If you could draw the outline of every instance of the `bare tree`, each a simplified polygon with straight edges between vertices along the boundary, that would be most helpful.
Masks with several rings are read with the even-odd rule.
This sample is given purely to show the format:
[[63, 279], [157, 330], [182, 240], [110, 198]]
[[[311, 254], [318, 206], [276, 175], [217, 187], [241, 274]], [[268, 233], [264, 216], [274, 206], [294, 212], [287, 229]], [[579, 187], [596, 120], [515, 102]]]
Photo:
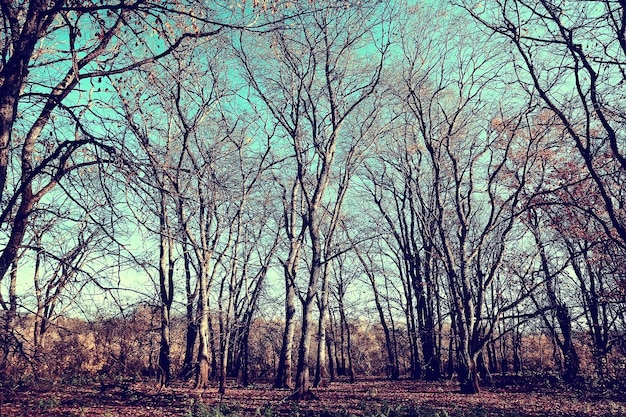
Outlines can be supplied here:
[[[114, 149], [106, 121], [107, 117], [100, 114], [106, 89], [122, 74], [168, 55], [187, 39], [212, 36], [224, 26], [212, 22], [209, 10], [190, 15], [186, 5], [167, 8], [140, 1], [108, 5], [92, 3], [72, 4], [61, 1], [36, 1], [31, 2], [2, 2], [0, 9], [3, 24], [0, 75], [0, 188], [2, 205], [0, 219], [8, 238], [0, 255], [0, 280], [6, 275], [26, 234], [32, 210], [64, 177], [76, 172], [79, 167], [92, 166], [111, 159]], [[157, 46], [149, 46], [151, 33], [161, 34], [162, 42]]]
[[[542, 316], [554, 342], [562, 354], [563, 358], [562, 365], [564, 380], [569, 383], [575, 382], [580, 370], [580, 359], [574, 344], [573, 323], [572, 314], [568, 305], [558, 294], [557, 278], [561, 275], [569, 260], [567, 258], [563, 266], [554, 266], [556, 256], [549, 258], [547, 248], [551, 246], [545, 242], [540, 231], [541, 225], [536, 212], [530, 209], [528, 222], [537, 246], [541, 273], [543, 277], [544, 289], [543, 293], [547, 297], [548, 311], [553, 313], [556, 323], [554, 325], [549, 314], [545, 312]], [[538, 309], [542, 308], [534, 295], [533, 300], [537, 305]]]
[[[327, 215], [324, 206], [325, 199], [341, 195], [341, 190], [329, 194], [329, 184], [338, 163], [337, 158], [345, 137], [344, 124], [357, 114], [356, 110], [373, 97], [379, 81], [388, 45], [386, 14], [375, 4], [354, 5], [346, 3], [344, 7], [311, 8], [296, 21], [294, 27], [277, 31], [272, 36], [267, 57], [263, 62], [253, 53], [243, 37], [239, 40], [238, 53], [248, 82], [274, 119], [280, 130], [290, 142], [297, 184], [293, 183], [284, 194], [288, 198], [296, 197], [285, 208], [297, 207], [301, 195], [303, 207], [302, 221], [295, 233], [291, 233], [292, 247], [290, 261], [294, 262], [304, 235], [308, 240], [308, 281], [301, 297], [303, 307], [302, 326], [296, 382], [296, 397], [310, 396], [311, 344], [315, 330], [313, 318], [314, 308], [321, 281], [325, 281], [328, 275], [324, 273], [324, 247], [332, 244], [332, 234], [325, 236], [333, 217], [339, 213]], [[367, 44], [373, 45], [371, 52], [358, 51]], [[293, 264], [287, 267], [293, 270]]]
[[[274, 190], [262, 184], [270, 178], [270, 169], [275, 164], [270, 146], [271, 136], [262, 131], [244, 130], [232, 132], [229, 139], [234, 149], [230, 164], [225, 165], [225, 171], [231, 180], [227, 219], [229, 225], [226, 249], [221, 249], [223, 260], [220, 265], [224, 276], [220, 283], [217, 297], [220, 345], [219, 382], [219, 393], [225, 393], [227, 372], [232, 365], [231, 349], [236, 347], [236, 338], [246, 339], [250, 331], [249, 327], [256, 312], [260, 295], [264, 287], [267, 272], [278, 244], [278, 228], [271, 224], [272, 219]], [[266, 137], [257, 136], [253, 146], [249, 136], [257, 133]], [[252, 117], [241, 117], [246, 120]]]
[[[550, 174], [545, 172], [546, 181], [559, 184], [558, 188], [549, 194], [537, 195], [531, 200], [531, 209], [525, 221], [532, 233], [538, 248], [541, 270], [545, 278], [545, 295], [549, 308], [544, 310], [544, 319], [563, 357], [563, 378], [568, 383], [577, 383], [580, 364], [574, 343], [576, 321], [573, 317], [585, 317], [586, 330], [590, 337], [598, 374], [602, 377], [606, 376], [607, 357], [620, 331], [615, 327], [624, 306], [612, 299], [609, 288], [619, 287], [623, 274], [620, 269], [624, 259], [623, 246], [606, 235], [602, 222], [597, 216], [603, 211], [597, 208], [592, 212], [585, 209], [589, 200], [602, 201], [589, 176], [582, 167], [582, 162], [568, 155], [556, 154], [551, 157], [554, 171]], [[551, 325], [550, 315], [555, 315], [557, 326]]]
[[[466, 11], [491, 32], [499, 35], [511, 45], [511, 58], [520, 84], [525, 91], [537, 96], [541, 103], [553, 112], [560, 121], [564, 134], [580, 156], [600, 198], [602, 209], [597, 214], [608, 236], [617, 238], [623, 246], [626, 242], [626, 214], [624, 210], [624, 194], [622, 185], [626, 174], [626, 160], [621, 132], [624, 126], [624, 81], [626, 77], [626, 43], [624, 37], [626, 11], [621, 2], [608, 0], [557, 3], [549, 0], [531, 1], [498, 1], [477, 5], [461, 2]], [[600, 205], [585, 207], [593, 212]]]
[[[61, 185], [66, 180], [79, 180], [84, 170], [100, 170], [102, 180], [120, 160], [121, 140], [125, 136], [109, 104], [115, 87], [124, 89], [127, 94], [140, 95], [135, 86], [124, 81], [133, 71], [159, 61], [191, 40], [212, 37], [227, 27], [233, 28], [256, 22], [246, 27], [251, 30], [263, 28], [258, 11], [249, 7], [235, 17], [194, 0], [165, 5], [137, 1], [125, 2], [72, 2], [61, 0], [39, 0], [35, 1], [1, 1], [0, 6], [0, 55], [0, 220], [3, 243], [0, 249], [0, 282], [14, 268], [9, 287], [14, 290], [19, 263], [17, 259], [28, 235], [32, 217], [45, 200], [66, 191]], [[10, 293], [9, 305], [14, 306], [15, 295]], [[171, 301], [169, 294], [162, 302], [168, 305]], [[114, 245], [125, 246], [117, 240]]]
[[[439, 281], [444, 284], [455, 336], [461, 390], [466, 393], [478, 392], [478, 363], [482, 351], [503, 312], [514, 307], [521, 300], [508, 300], [495, 291], [496, 299], [490, 300], [491, 289], [501, 281], [501, 267], [511, 255], [511, 242], [519, 235], [516, 219], [522, 211], [522, 194], [527, 186], [529, 163], [524, 157], [531, 146], [518, 131], [524, 124], [526, 111], [523, 103], [507, 102], [510, 109], [521, 108], [519, 113], [499, 114], [497, 108], [488, 109], [492, 93], [502, 86], [501, 69], [496, 50], [490, 52], [468, 44], [468, 34], [459, 30], [458, 16], [452, 10], [443, 7], [432, 10], [415, 11], [421, 22], [430, 22], [435, 16], [454, 15], [453, 24], [430, 31], [428, 24], [411, 20], [413, 31], [404, 38], [402, 75], [395, 88], [403, 117], [396, 132], [389, 135], [387, 148], [381, 148], [379, 160], [370, 169], [371, 196], [386, 222], [404, 259], [402, 270], [412, 277], [414, 294], [424, 336], [421, 349], [431, 362], [437, 359], [434, 341], [435, 313], [440, 308], [433, 304]], [[493, 122], [496, 118], [505, 119], [508, 130], [494, 128]], [[515, 165], [510, 161], [513, 153], [520, 155]]]
[[[140, 207], [133, 207], [139, 222], [159, 239], [158, 288], [161, 310], [161, 342], [158, 372], [161, 385], [168, 385], [170, 377], [170, 318], [175, 286], [176, 260], [182, 252], [183, 264], [178, 270], [184, 275], [188, 324], [186, 364], [189, 368], [196, 337], [195, 298], [198, 293], [203, 297], [198, 312], [205, 333], [200, 334], [201, 346], [208, 348], [208, 298], [210, 290], [211, 258], [223, 229], [211, 226], [216, 214], [220, 183], [211, 161], [205, 161], [204, 157], [215, 158], [224, 139], [234, 129], [217, 104], [228, 97], [221, 67], [217, 65], [217, 58], [202, 51], [202, 46], [217, 53], [216, 43], [222, 42], [218, 37], [212, 40], [188, 45], [186, 49], [176, 51], [159, 63], [147, 66], [133, 78], [126, 81], [143, 85], [143, 95], [129, 95], [124, 88], [117, 87], [124, 119], [136, 142], [129, 139], [126, 145], [127, 161], [126, 181], [129, 186], [136, 189], [135, 198], [139, 199]], [[212, 123], [223, 126], [222, 130], [209, 127]], [[214, 233], [210, 241], [205, 237], [209, 233]], [[152, 213], [153, 219], [146, 218], [146, 213]], [[152, 226], [155, 219], [159, 225]]]

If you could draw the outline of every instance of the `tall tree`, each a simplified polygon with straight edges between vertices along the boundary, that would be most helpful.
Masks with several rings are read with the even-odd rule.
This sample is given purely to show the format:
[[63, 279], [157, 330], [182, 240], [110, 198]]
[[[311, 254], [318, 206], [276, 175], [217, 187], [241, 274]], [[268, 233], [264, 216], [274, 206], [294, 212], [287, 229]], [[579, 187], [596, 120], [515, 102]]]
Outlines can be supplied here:
[[[431, 358], [435, 305], [424, 304], [429, 290], [434, 294], [439, 279], [444, 284], [457, 343], [458, 373], [463, 393], [478, 393], [478, 360], [502, 313], [520, 301], [497, 296], [494, 302], [496, 307], [489, 311], [491, 289], [501, 281], [501, 267], [510, 255], [510, 245], [516, 234], [516, 220], [522, 208], [522, 192], [526, 189], [529, 163], [521, 156], [517, 164], [510, 163], [513, 152], [523, 156], [530, 145], [518, 131], [525, 119], [524, 103], [507, 102], [510, 108], [523, 108], [518, 114], [511, 113], [505, 117], [511, 130], [493, 128], [494, 117], [505, 118], [488, 104], [498, 89], [505, 85], [497, 50], [489, 50], [474, 46], [480, 33], [474, 31], [472, 45], [468, 44], [467, 27], [458, 23], [462, 18], [449, 9], [442, 7], [434, 10], [415, 10], [414, 34], [404, 39], [402, 74], [400, 80], [394, 84], [402, 119], [399, 127], [370, 169], [372, 199], [384, 216], [392, 216], [387, 221], [406, 262], [402, 269], [412, 277], [419, 314], [423, 316], [422, 327], [430, 333], [422, 341], [422, 348]], [[441, 15], [453, 15], [452, 23], [432, 32], [426, 23]]]
[[[311, 347], [315, 330], [313, 313], [319, 288], [328, 277], [324, 272], [324, 256], [325, 239], [332, 240], [332, 235], [325, 235], [334, 216], [323, 209], [328, 198], [337, 201], [338, 191], [330, 188], [330, 182], [341, 160], [347, 132], [344, 127], [347, 121], [362, 114], [356, 110], [372, 99], [379, 83], [384, 61], [389, 45], [387, 11], [382, 5], [372, 2], [361, 2], [357, 4], [347, 1], [339, 4], [308, 5], [300, 4], [294, 6], [303, 10], [292, 27], [274, 32], [270, 44], [260, 45], [252, 52], [248, 37], [240, 37], [237, 47], [245, 76], [259, 100], [273, 117], [280, 132], [289, 142], [293, 157], [295, 181], [284, 195], [288, 198], [302, 199], [303, 209], [301, 223], [291, 238], [295, 245], [293, 253], [297, 253], [299, 240], [306, 236], [308, 247], [308, 279], [301, 297], [302, 305], [302, 330], [298, 355], [296, 382], [296, 397], [310, 395]], [[287, 203], [286, 207], [298, 207], [298, 200]], [[265, 54], [265, 59], [257, 55], [260, 51]]]
[[[0, 252], [0, 281], [4, 280], [13, 265], [10, 288], [14, 289], [19, 265], [17, 258], [30, 228], [33, 214], [53, 193], [62, 194], [68, 191], [62, 184], [72, 180], [78, 183], [84, 171], [90, 169], [100, 170], [102, 181], [123, 158], [119, 157], [123, 146], [119, 142], [125, 135], [115, 128], [119, 121], [109, 103], [114, 86], [126, 88], [129, 94], [140, 95], [133, 85], [125, 85], [124, 80], [131, 72], [168, 56], [191, 39], [212, 37], [226, 27], [235, 27], [237, 22], [257, 22], [258, 12], [249, 8], [235, 19], [222, 9], [207, 7], [206, 3], [193, 0], [177, 2], [167, 6], [143, 1], [115, 2], [49, 0], [19, 1], [0, 2], [0, 124], [0, 230], [3, 236]], [[105, 227], [113, 228], [117, 222], [111, 222]], [[169, 296], [163, 303], [170, 303]], [[114, 230], [108, 230], [110, 238]]]
[[[220, 153], [222, 144], [234, 127], [224, 115], [218, 103], [227, 100], [227, 89], [224, 71], [215, 55], [210, 56], [203, 48], [218, 54], [216, 44], [222, 41], [218, 36], [213, 39], [191, 43], [184, 49], [174, 52], [160, 62], [145, 66], [122, 85], [116, 86], [122, 115], [129, 132], [125, 146], [126, 163], [125, 180], [128, 186], [135, 190], [134, 196], [140, 206], [132, 206], [138, 221], [158, 238], [159, 260], [154, 263], [158, 272], [158, 294], [161, 313], [161, 336], [158, 372], [161, 384], [166, 385], [170, 377], [170, 318], [175, 286], [176, 260], [182, 251], [183, 265], [178, 270], [185, 276], [189, 341], [186, 351], [192, 351], [196, 340], [195, 316], [193, 312], [195, 295], [200, 291], [208, 301], [207, 281], [204, 288], [191, 277], [208, 278], [211, 255], [223, 230], [219, 227], [202, 230], [205, 219], [195, 219], [196, 214], [206, 210], [210, 219], [216, 213], [214, 209], [223, 199], [218, 198], [219, 179], [212, 165], [206, 165], [205, 156], [213, 158]], [[143, 86], [141, 95], [127, 94], [131, 84]], [[202, 236], [207, 233], [215, 233], [211, 245]], [[212, 129], [211, 124], [222, 125], [223, 129]], [[187, 364], [192, 360], [188, 354]]]
[[[540, 223], [536, 212], [531, 209], [528, 215], [528, 223], [537, 247], [539, 262], [539, 268], [541, 272], [544, 284], [544, 291], [547, 301], [549, 314], [544, 313], [542, 317], [552, 336], [553, 341], [561, 352], [563, 358], [562, 365], [564, 380], [568, 383], [574, 382], [578, 376], [580, 368], [580, 360], [574, 343], [573, 324], [572, 314], [566, 302], [558, 295], [557, 278], [562, 274], [564, 267], [553, 267], [557, 257], [549, 258], [545, 242], [540, 231]], [[555, 318], [556, 324], [553, 324], [551, 318]], [[532, 297], [537, 305], [536, 297]]]

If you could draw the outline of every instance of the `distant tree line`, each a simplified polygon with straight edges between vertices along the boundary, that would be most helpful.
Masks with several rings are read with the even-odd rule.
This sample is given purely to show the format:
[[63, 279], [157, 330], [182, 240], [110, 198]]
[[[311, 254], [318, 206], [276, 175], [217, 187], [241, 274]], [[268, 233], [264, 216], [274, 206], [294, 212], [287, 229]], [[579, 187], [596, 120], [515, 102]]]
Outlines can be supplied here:
[[[46, 333], [43, 344], [38, 347], [37, 356], [28, 354], [16, 355], [3, 367], [3, 388], [12, 389], [38, 384], [100, 385], [104, 390], [140, 381], [159, 380], [160, 333], [160, 310], [158, 306], [141, 304], [116, 316], [87, 321], [73, 318], [58, 318]], [[413, 373], [410, 334], [405, 326], [399, 325], [387, 334], [381, 323], [355, 319], [349, 321], [343, 330], [344, 338], [333, 336], [341, 331], [339, 319], [330, 319], [327, 342], [328, 354], [328, 382], [347, 384], [373, 378], [411, 378]], [[533, 380], [544, 378], [549, 384], [559, 380], [562, 360], [549, 332], [538, 322], [533, 325], [528, 324], [522, 332], [508, 334], [489, 344], [479, 362], [479, 375], [483, 384], [508, 383], [515, 383], [515, 378]], [[230, 353], [227, 362], [226, 378], [229, 384], [248, 386], [257, 383], [273, 383], [278, 375], [284, 321], [259, 317], [253, 321], [247, 336], [247, 343], [240, 337], [232, 336]], [[170, 361], [172, 375], [178, 375], [184, 371], [186, 322], [183, 316], [173, 315], [171, 325], [171, 340]], [[574, 347], [580, 352], [580, 379], [590, 386], [603, 382], [596, 378], [596, 365], [588, 336], [583, 333], [574, 333]], [[621, 389], [619, 378], [624, 376], [621, 364], [625, 350], [623, 344], [617, 346], [605, 366], [614, 379], [605, 379], [600, 388], [616, 393]], [[454, 351], [448, 351], [453, 333], [449, 327], [443, 327], [442, 338], [440, 379], [454, 378], [456, 374]], [[21, 316], [14, 331], [20, 334], [25, 345], [33, 343], [34, 316]], [[219, 384], [219, 361], [212, 361], [209, 370], [209, 380]], [[395, 364], [388, 363], [387, 337], [393, 341]], [[193, 387], [194, 379], [172, 377], [178, 383]], [[215, 342], [216, 351], [209, 354], [219, 357], [220, 342]], [[345, 332], [350, 332], [350, 347], [345, 338]]]

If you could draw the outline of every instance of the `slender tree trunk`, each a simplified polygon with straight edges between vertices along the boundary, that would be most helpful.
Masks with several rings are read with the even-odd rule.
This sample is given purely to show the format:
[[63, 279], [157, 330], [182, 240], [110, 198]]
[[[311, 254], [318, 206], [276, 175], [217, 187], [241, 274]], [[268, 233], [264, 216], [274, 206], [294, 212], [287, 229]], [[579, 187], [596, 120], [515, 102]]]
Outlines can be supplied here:
[[195, 346], [198, 334], [198, 328], [193, 315], [193, 305], [192, 307], [191, 318], [189, 315], [189, 311], [187, 311], [187, 323], [185, 335], [185, 352], [182, 369], [179, 373], [179, 377], [186, 380], [193, 376], [194, 369], [193, 365], [194, 359]]
[[161, 318], [159, 355], [157, 376], [158, 384], [162, 387], [167, 386], [170, 382], [171, 375], [170, 346], [171, 342], [170, 333], [170, 311], [173, 300], [174, 287], [173, 272], [174, 274], [173, 239], [170, 235], [170, 231], [165, 190], [161, 190], [160, 193], [161, 206], [160, 211], [160, 244], [159, 255], [160, 259], [159, 268], [159, 290], [161, 302], [160, 311]]
[[317, 353], [317, 359], [313, 387], [317, 388], [320, 387], [325, 387], [327, 384], [327, 375], [328, 355], [327, 338], [325, 325], [322, 323], [326, 320], [320, 317], [318, 320], [318, 330]]
[[10, 236], [0, 256], [0, 280], [2, 280], [9, 270], [16, 258], [20, 247], [23, 241], [29, 221], [29, 216], [31, 211], [37, 202], [32, 190], [32, 184], [24, 184], [24, 190], [21, 194], [21, 201], [12, 221]]
[[571, 317], [566, 306], [560, 304], [556, 309], [556, 313], [557, 321], [561, 330], [562, 340], [556, 337], [556, 342], [560, 349], [563, 356], [563, 378], [566, 383], [574, 383], [578, 377], [580, 366], [579, 358], [573, 343]]
[[454, 336], [451, 334], [450, 338], [448, 342], [448, 347], [447, 368], [446, 366], [447, 371], [447, 375], [450, 380], [452, 378], [456, 368], [454, 359], [456, 355], [455, 354], [456, 352], [454, 340]]
[[477, 362], [479, 352], [474, 352], [471, 345], [471, 341], [469, 337], [468, 324], [464, 319], [457, 319], [457, 327], [459, 340], [458, 347], [458, 356], [459, 360], [458, 367], [458, 375], [462, 393], [467, 394], [475, 394], [480, 392], [479, 385], [479, 378]]
[[457, 332], [456, 327], [456, 323], [455, 314], [451, 314], [451, 323], [449, 331], [448, 349], [447, 368], [447, 375], [450, 380], [452, 378], [457, 367], [455, 362], [455, 358], [458, 357], [457, 350], [458, 343], [456, 335]]
[[[579, 281], [579, 286], [584, 301], [583, 306], [588, 328], [588, 332], [592, 341], [592, 350], [596, 369], [601, 379], [605, 377], [607, 372], [607, 356], [611, 349], [609, 345], [610, 330], [609, 317], [607, 310], [607, 303], [602, 294], [606, 294], [607, 290], [604, 287], [602, 279], [598, 279], [596, 284], [596, 274], [592, 269], [591, 265], [593, 260], [588, 259], [587, 247], [580, 248], [582, 253], [579, 255], [583, 263], [581, 266], [576, 260], [576, 252], [571, 243], [568, 243], [568, 251], [572, 260], [572, 267]], [[585, 278], [585, 274], [590, 282], [587, 284]]]
[[337, 360], [336, 353], [336, 348], [335, 335], [333, 323], [335, 323], [334, 319], [331, 317], [329, 321], [329, 325], [328, 332], [326, 339], [326, 347], [328, 354], [328, 358], [329, 378], [330, 382], [335, 382], [337, 378], [336, 367]]
[[345, 310], [344, 301], [345, 292], [343, 286], [339, 290], [339, 309], [340, 317], [341, 339], [340, 343], [341, 349], [341, 356], [340, 360], [341, 365], [342, 375], [346, 375], [349, 377], [350, 383], [355, 383], [355, 378], [352, 363], [352, 356], [351, 333]]
[[433, 268], [432, 247], [426, 247], [426, 256], [424, 261], [423, 276], [414, 290], [418, 298], [418, 318], [420, 325], [419, 329], [422, 345], [422, 353], [424, 365], [424, 376], [426, 380], [431, 381], [438, 380], [441, 376], [441, 360], [438, 352], [435, 321], [435, 304], [437, 296], [433, 288]]
[[195, 389], [203, 389], [208, 387], [210, 367], [209, 364], [210, 357], [209, 342], [210, 336], [209, 334], [210, 330], [208, 304], [208, 278], [205, 271], [201, 271], [198, 305], [198, 331], [199, 341], [196, 371]]
[[[514, 332], [512, 328], [510, 333], [506, 335], [506, 326], [504, 320], [499, 323], [499, 331], [500, 337], [497, 345], [493, 348], [497, 351], [493, 354], [499, 356], [500, 368], [501, 372], [503, 376], [507, 375], [509, 366], [509, 361], [508, 357], [509, 353], [508, 349], [509, 345], [507, 342], [508, 339], [514, 337]], [[498, 360], [497, 356], [494, 360]]]
[[342, 376], [346, 375], [346, 338], [347, 323], [345, 321], [345, 312], [343, 308], [343, 303], [341, 298], [339, 299], [340, 323], [340, 339], [339, 343], [340, 347], [340, 357], [337, 358], [339, 362], [337, 367], [338, 371], [338, 374]]
[[179, 373], [179, 377], [186, 380], [193, 376], [194, 368], [194, 356], [195, 348], [198, 332], [198, 326], [194, 312], [195, 301], [197, 296], [197, 290], [192, 289], [192, 269], [190, 256], [188, 250], [187, 237], [183, 233], [182, 251], [183, 249], [183, 260], [185, 279], [186, 309], [185, 351], [182, 368]]
[[391, 334], [389, 327], [386, 320], [383, 308], [379, 300], [379, 296], [375, 290], [374, 295], [375, 303], [379, 316], [385, 339], [385, 343], [387, 352], [388, 366], [388, 377], [392, 380], [397, 380], [399, 377], [399, 371], [396, 366], [397, 362]]
[[311, 243], [311, 261], [309, 275], [309, 281], [306, 294], [302, 306], [302, 330], [298, 355], [295, 398], [302, 399], [310, 398], [314, 397], [311, 392], [312, 385], [310, 372], [313, 364], [311, 362], [311, 343], [315, 330], [313, 316], [315, 300], [318, 294], [318, 285], [323, 266], [322, 265], [321, 240], [320, 231], [316, 215], [317, 205], [312, 203], [309, 208], [308, 220], [309, 224], [308, 230]]
[[[220, 355], [219, 384], [218, 393], [223, 395], [225, 393], [231, 345], [231, 338], [233, 331], [232, 326], [234, 322], [234, 297], [235, 299], [234, 289], [236, 285], [237, 273], [236, 261], [239, 257], [239, 253], [237, 249], [237, 245], [235, 245], [229, 273], [230, 277], [229, 280], [220, 291], [219, 303], [219, 310], [224, 311], [221, 302], [224, 289], [227, 293], [227, 306], [225, 310], [222, 314], [220, 320]], [[241, 234], [241, 221], [238, 220], [237, 239]]]
[[302, 225], [298, 235], [298, 206], [301, 202], [300, 183], [296, 179], [291, 187], [289, 195], [285, 187], [283, 196], [284, 222], [285, 230], [290, 242], [288, 259], [283, 264], [283, 270], [285, 282], [285, 320], [279, 362], [274, 383], [274, 388], [293, 388], [294, 384], [293, 377], [293, 348], [295, 328], [296, 300], [296, 285], [295, 280], [306, 226]]
[[209, 315], [208, 325], [209, 329], [209, 349], [211, 353], [211, 358], [209, 370], [209, 379], [214, 381], [217, 377], [218, 373], [218, 363], [219, 351], [218, 344], [219, 346], [218, 334], [217, 337], [214, 326], [215, 318], [216, 317]]
[[[37, 302], [37, 307], [34, 320], [33, 343], [34, 357], [37, 359], [40, 353], [40, 349], [42, 342], [41, 337], [42, 331], [45, 325], [44, 320], [44, 312], [43, 297], [40, 279], [41, 254], [38, 252], [35, 260], [33, 281], [34, 281], [35, 294]], [[11, 273], [12, 276], [17, 274], [16, 268], [12, 268]], [[40, 242], [36, 243], [40, 245]]]
[[227, 376], [227, 369], [230, 344], [229, 338], [225, 338], [224, 343], [220, 357], [219, 370], [218, 374], [219, 376], [219, 382], [218, 393], [223, 395], [225, 392]]
[[9, 292], [9, 306], [2, 305], [6, 308], [5, 314], [3, 315], [4, 321], [2, 324], [2, 329], [0, 332], [0, 343], [2, 343], [2, 358], [0, 358], [0, 371], [3, 371], [8, 364], [12, 350], [17, 348], [19, 346], [14, 346], [16, 341], [13, 335], [14, 323], [17, 313], [17, 282], [18, 260], [17, 257], [13, 262], [10, 275]]
[[242, 385], [246, 387], [250, 385], [249, 366], [250, 357], [249, 352], [249, 341], [250, 327], [248, 326], [245, 330], [241, 342], [241, 381]]
[[545, 293], [555, 314], [556, 319], [561, 333], [561, 338], [557, 333], [556, 329], [544, 315], [544, 321], [550, 330], [555, 344], [560, 350], [563, 357], [563, 377], [566, 383], [572, 383], [577, 379], [580, 367], [579, 358], [573, 343], [572, 324], [571, 316], [568, 307], [558, 299], [554, 285], [554, 275], [551, 273], [548, 259], [543, 244], [539, 235], [538, 221], [535, 216], [531, 225], [536, 244], [539, 250], [541, 265], [545, 278]]
[[488, 369], [489, 373], [498, 373], [498, 362], [496, 353], [497, 351], [495, 342], [492, 340], [486, 344], [486, 348], [488, 360]]
[[298, 358], [296, 380], [296, 398], [305, 399], [310, 396], [311, 387], [310, 371], [312, 367], [311, 360], [311, 341], [314, 333], [313, 320], [313, 301], [310, 299], [304, 302], [303, 309], [302, 332], [298, 354]]
[[518, 376], [523, 370], [521, 355], [522, 338], [521, 331], [515, 330], [513, 334], [513, 372]]
[[296, 311], [295, 298], [295, 287], [293, 281], [292, 273], [285, 265], [285, 281], [286, 289], [285, 312], [285, 325], [283, 331], [283, 335], [278, 367], [274, 384], [274, 388], [293, 388], [293, 364], [292, 360], [294, 335], [295, 329], [295, 315]]
[[319, 241], [319, 237], [312, 226], [309, 232], [313, 235], [312, 240], [313, 251], [309, 281], [306, 296], [303, 303], [302, 314], [302, 331], [298, 355], [298, 359], [296, 379], [296, 398], [303, 399], [312, 397], [311, 390], [312, 387], [310, 374], [312, 366], [311, 359], [311, 343], [315, 330], [313, 316], [315, 300], [317, 293], [317, 287], [321, 270], [321, 257]]
[[171, 378], [170, 347], [171, 342], [170, 333], [170, 314], [169, 307], [162, 305], [161, 308], [161, 338], [159, 352], [159, 362], [157, 376], [158, 384], [162, 387], [168, 386]]
[[326, 373], [328, 362], [328, 355], [329, 351], [326, 345], [326, 337], [327, 339], [326, 329], [328, 318], [329, 279], [328, 264], [325, 264], [323, 270], [323, 280], [320, 304], [320, 309], [318, 327], [318, 335], [317, 358], [316, 371], [314, 383], [314, 387], [325, 386], [327, 382], [326, 379]]
[[352, 348], [351, 334], [350, 327], [346, 321], [346, 330], [347, 352], [347, 358], [348, 366], [347, 370], [349, 378], [350, 383], [355, 383], [355, 377], [353, 365]]
[[[412, 291], [408, 288], [406, 291], [407, 300], [407, 304], [405, 308], [405, 315], [407, 323], [407, 329], [409, 340], [410, 353], [411, 371], [411, 377], [414, 379], [419, 379], [422, 375], [422, 363], [420, 359], [419, 346], [420, 335], [418, 331], [418, 325], [416, 322], [415, 313], [413, 303], [414, 303]], [[397, 370], [398, 367], [395, 363], [393, 369], [398, 375], [392, 375], [392, 379], [396, 379], [399, 378], [399, 370]], [[405, 285], [410, 288], [411, 283], [406, 283]]]

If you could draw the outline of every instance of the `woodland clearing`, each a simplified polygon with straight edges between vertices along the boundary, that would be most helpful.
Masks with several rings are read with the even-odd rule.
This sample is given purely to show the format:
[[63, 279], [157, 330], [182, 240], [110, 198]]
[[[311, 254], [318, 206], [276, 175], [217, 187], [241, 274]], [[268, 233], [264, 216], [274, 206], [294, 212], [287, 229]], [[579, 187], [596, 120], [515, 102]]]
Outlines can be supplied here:
[[3, 392], [1, 400], [0, 417], [25, 416], [53, 417], [68, 416], [94, 417], [157, 416], [265, 416], [428, 416], [432, 417], [473, 416], [568, 416], [585, 417], [626, 415], [626, 398], [592, 395], [580, 390], [569, 389], [551, 384], [544, 378], [526, 379], [508, 378], [504, 380], [496, 379], [494, 385], [484, 388], [479, 394], [467, 395], [459, 393], [457, 383], [453, 381], [428, 382], [405, 379], [394, 381], [379, 379], [364, 379], [352, 384], [345, 382], [336, 382], [314, 390], [317, 399], [297, 402], [288, 399], [290, 391], [271, 389], [270, 384], [257, 384], [246, 387], [230, 384], [225, 394], [220, 397], [215, 386], [205, 390], [195, 390], [181, 384], [159, 390], [150, 382], [122, 382], [111, 384], [51, 384], [46, 387], [20, 388]]

